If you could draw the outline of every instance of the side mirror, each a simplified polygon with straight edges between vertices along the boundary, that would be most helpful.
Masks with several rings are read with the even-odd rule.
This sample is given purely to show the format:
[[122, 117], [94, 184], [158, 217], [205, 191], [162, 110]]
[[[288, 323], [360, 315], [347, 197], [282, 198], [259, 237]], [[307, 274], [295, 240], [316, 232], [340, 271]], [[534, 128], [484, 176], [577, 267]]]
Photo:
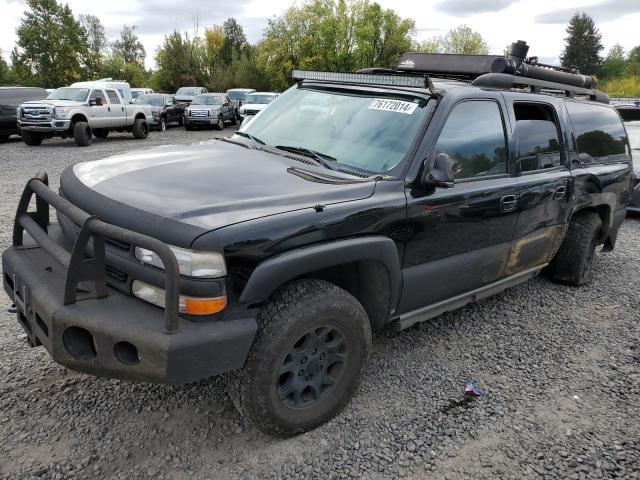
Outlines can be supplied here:
[[425, 172], [423, 173], [422, 184], [427, 187], [453, 188], [455, 179], [454, 172], [455, 161], [446, 153], [440, 153], [435, 158], [432, 168], [430, 169], [425, 168]]
[[97, 104], [97, 100], [95, 99], [90, 99], [89, 102], [89, 106], [96, 106]]

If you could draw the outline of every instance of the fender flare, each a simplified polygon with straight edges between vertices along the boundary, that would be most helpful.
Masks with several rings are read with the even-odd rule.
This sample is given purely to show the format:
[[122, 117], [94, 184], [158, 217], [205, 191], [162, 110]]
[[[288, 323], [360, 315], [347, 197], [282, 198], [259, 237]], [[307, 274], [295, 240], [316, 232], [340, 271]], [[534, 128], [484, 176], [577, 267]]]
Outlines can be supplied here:
[[253, 272], [240, 296], [239, 304], [254, 304], [262, 302], [269, 298], [274, 291], [288, 281], [310, 272], [326, 268], [359, 261], [375, 261], [383, 265], [388, 276], [390, 291], [390, 312], [395, 310], [398, 300], [402, 278], [397, 247], [394, 241], [387, 237], [371, 236], [341, 240], [305, 247], [284, 253], [266, 260], [259, 264]]

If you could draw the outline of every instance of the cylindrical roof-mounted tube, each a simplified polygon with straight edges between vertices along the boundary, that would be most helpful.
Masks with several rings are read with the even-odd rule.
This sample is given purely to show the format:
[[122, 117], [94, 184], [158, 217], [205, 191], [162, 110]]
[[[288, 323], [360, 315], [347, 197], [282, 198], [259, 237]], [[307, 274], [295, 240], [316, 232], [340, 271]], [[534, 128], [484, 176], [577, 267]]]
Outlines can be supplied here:
[[526, 63], [525, 60], [529, 48], [524, 41], [519, 40], [518, 42], [512, 44], [509, 58], [499, 57], [492, 63], [491, 70], [492, 73], [503, 73], [526, 77], [569, 85], [590, 89], [595, 88], [595, 81], [593, 77], [576, 73], [571, 73], [538, 66]]

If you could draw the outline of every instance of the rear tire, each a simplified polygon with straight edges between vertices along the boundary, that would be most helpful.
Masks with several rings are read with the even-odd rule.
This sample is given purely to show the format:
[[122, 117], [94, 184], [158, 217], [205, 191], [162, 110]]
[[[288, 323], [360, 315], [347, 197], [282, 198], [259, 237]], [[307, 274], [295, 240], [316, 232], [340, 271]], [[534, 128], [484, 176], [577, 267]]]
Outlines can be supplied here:
[[104, 139], [105, 137], [106, 139], [109, 134], [109, 130], [105, 129], [94, 129], [93, 131], [93, 135], [97, 138]]
[[158, 129], [160, 130], [158, 131], [165, 132], [166, 130], [166, 120], [164, 117], [160, 119], [160, 123]]
[[223, 130], [225, 125], [223, 116], [219, 116], [218, 119], [218, 121], [215, 127], [218, 130]]
[[133, 136], [137, 139], [147, 139], [149, 132], [149, 127], [145, 119], [139, 118], [135, 120], [132, 129]]
[[87, 122], [79, 121], [74, 124], [73, 129], [73, 134], [76, 145], [83, 147], [90, 146], [92, 142], [92, 132]]
[[21, 135], [24, 143], [30, 146], [38, 146], [42, 143], [43, 139], [43, 135], [37, 132], [21, 131]]
[[602, 225], [602, 221], [597, 213], [590, 211], [578, 212], [570, 222], [566, 236], [551, 265], [553, 278], [556, 282], [577, 286], [585, 285], [591, 282], [593, 275], [593, 262], [595, 251]]
[[243, 369], [224, 375], [229, 395], [244, 418], [265, 432], [273, 435], [288, 436], [308, 431], [328, 421], [340, 412], [349, 401], [357, 385], [360, 373], [371, 347], [371, 327], [364, 308], [351, 294], [331, 283], [319, 280], [307, 279], [292, 282], [279, 289], [259, 313], [257, 334]]

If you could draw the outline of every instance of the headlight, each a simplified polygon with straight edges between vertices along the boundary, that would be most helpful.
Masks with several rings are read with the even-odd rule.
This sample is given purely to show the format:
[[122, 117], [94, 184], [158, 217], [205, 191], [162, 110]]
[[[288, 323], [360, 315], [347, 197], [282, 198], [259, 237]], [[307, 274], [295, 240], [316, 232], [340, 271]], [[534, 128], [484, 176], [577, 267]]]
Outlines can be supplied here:
[[[221, 311], [226, 307], [227, 299], [226, 295], [218, 297], [210, 297], [204, 298], [179, 295], [179, 312], [194, 315], [210, 315]], [[132, 283], [132, 293], [135, 297], [162, 308], [165, 308], [165, 290], [135, 279]]]
[[[179, 271], [181, 275], [204, 278], [216, 278], [226, 276], [226, 266], [223, 255], [217, 252], [209, 252], [188, 250], [173, 246], [170, 247], [176, 257], [179, 267]], [[139, 247], [135, 247], [135, 256], [142, 263], [162, 269], [165, 268], [159, 256], [155, 252]]]
[[55, 107], [54, 112], [55, 118], [62, 119], [66, 118], [67, 115], [71, 108], [67, 107]]
[[160, 116], [160, 110], [154, 110], [153, 112], [152, 110], [152, 114], [155, 118], [159, 118]]
[[244, 115], [246, 111], [244, 107], [240, 107], [239, 112], [240, 114]]

